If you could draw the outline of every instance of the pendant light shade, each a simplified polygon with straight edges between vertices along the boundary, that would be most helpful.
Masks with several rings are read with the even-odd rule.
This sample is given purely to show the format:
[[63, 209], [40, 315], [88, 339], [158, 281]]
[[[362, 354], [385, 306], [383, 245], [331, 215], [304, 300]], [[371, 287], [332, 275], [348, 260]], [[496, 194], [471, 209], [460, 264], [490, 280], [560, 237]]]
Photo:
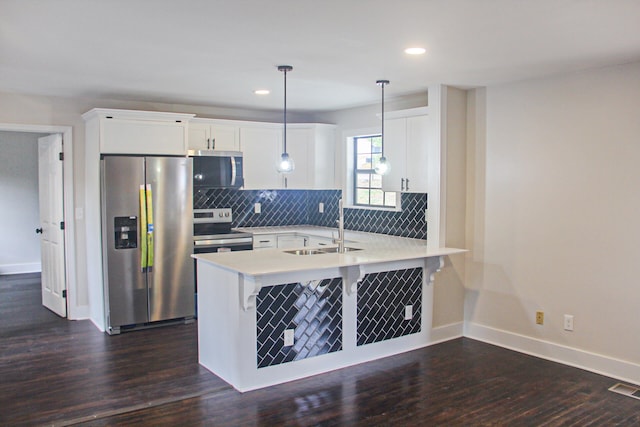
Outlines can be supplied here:
[[376, 165], [374, 170], [376, 174], [383, 175], [388, 174], [390, 167], [390, 165], [386, 158], [384, 154], [384, 96], [384, 89], [385, 85], [389, 84], [389, 80], [377, 80], [376, 82], [381, 88], [382, 95], [381, 110], [382, 108], [381, 115], [381, 157]]
[[292, 71], [293, 67], [288, 65], [281, 65], [276, 68], [284, 73], [284, 96], [283, 141], [283, 152], [277, 167], [278, 172], [283, 173], [291, 173], [295, 169], [295, 165], [293, 160], [287, 152], [287, 95], [286, 88], [287, 76], [287, 72]]

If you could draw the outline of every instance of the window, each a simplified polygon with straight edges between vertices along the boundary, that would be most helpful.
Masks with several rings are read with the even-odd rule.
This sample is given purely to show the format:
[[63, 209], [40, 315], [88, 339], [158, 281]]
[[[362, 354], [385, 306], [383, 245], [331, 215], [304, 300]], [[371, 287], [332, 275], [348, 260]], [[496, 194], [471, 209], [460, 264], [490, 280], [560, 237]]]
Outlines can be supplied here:
[[354, 205], [360, 206], [381, 207], [396, 207], [396, 192], [386, 192], [382, 190], [382, 176], [375, 173], [374, 169], [381, 156], [381, 135], [372, 135], [370, 136], [354, 137]]

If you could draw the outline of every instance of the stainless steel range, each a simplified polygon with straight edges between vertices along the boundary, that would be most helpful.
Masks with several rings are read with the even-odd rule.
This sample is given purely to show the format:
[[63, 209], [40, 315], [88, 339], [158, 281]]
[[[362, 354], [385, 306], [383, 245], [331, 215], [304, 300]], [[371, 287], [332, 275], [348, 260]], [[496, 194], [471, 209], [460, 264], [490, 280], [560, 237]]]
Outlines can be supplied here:
[[233, 219], [232, 208], [218, 208], [216, 209], [194, 209], [193, 217], [193, 227], [194, 253], [199, 254], [204, 253], [249, 250], [253, 249], [253, 239], [252, 234], [230, 230]]

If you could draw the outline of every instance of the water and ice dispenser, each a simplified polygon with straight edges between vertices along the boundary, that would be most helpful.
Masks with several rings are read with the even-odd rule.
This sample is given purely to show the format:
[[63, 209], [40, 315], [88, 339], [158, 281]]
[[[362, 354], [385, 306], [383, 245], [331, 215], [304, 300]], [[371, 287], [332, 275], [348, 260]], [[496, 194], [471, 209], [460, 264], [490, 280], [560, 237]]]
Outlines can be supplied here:
[[116, 249], [133, 249], [138, 247], [138, 218], [135, 216], [129, 216], [125, 217], [114, 217], [115, 248]]

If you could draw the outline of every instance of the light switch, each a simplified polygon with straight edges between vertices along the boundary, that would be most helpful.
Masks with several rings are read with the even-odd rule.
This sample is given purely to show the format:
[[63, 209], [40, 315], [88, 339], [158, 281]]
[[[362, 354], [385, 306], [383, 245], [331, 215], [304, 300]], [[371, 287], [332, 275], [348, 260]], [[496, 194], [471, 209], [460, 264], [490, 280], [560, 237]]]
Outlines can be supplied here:
[[321, 202], [319, 204], [319, 213], [324, 213], [324, 204], [325, 203]]
[[256, 214], [260, 214], [261, 212], [261, 203], [255, 203], [254, 206], [254, 211]]

